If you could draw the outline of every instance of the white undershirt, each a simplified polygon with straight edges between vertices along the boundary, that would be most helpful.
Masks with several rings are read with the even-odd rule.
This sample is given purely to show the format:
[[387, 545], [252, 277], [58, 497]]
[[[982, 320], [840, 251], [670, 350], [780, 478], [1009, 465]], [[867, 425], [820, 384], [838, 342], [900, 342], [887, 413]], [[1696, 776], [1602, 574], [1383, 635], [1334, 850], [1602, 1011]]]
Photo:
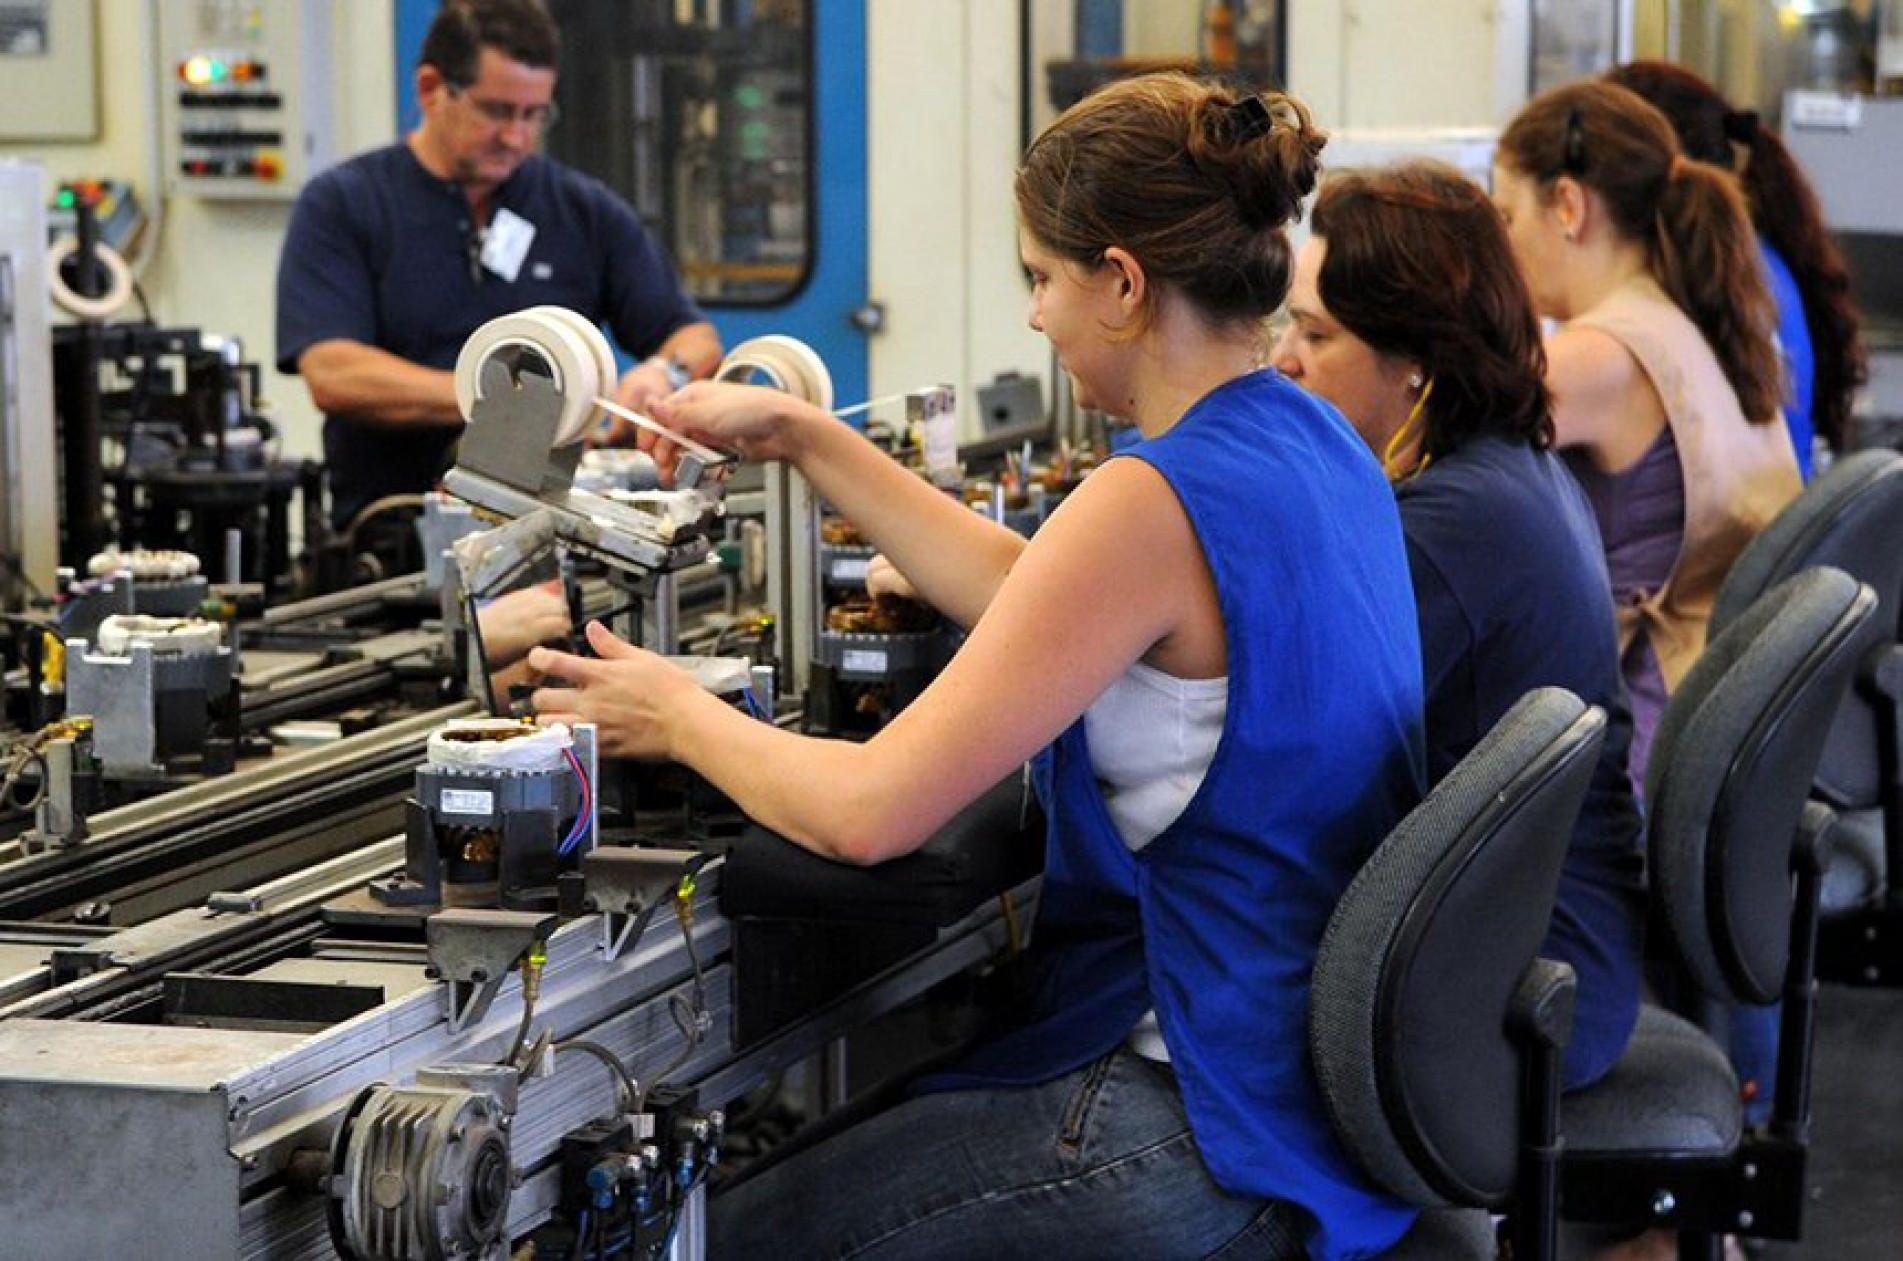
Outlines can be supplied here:
[[[1093, 770], [1113, 823], [1131, 852], [1140, 851], [1182, 813], [1202, 783], [1221, 737], [1227, 702], [1227, 678], [1182, 679], [1139, 662], [1107, 688], [1085, 713], [1086, 734]], [[1126, 1041], [1134, 1052], [1156, 1062], [1170, 1061], [1153, 1009], [1140, 1018]]]
[[1086, 711], [1085, 725], [1092, 766], [1111, 817], [1128, 848], [1140, 851], [1182, 813], [1201, 783], [1220, 739], [1227, 700], [1227, 678], [1183, 679], [1139, 662], [1110, 685]]

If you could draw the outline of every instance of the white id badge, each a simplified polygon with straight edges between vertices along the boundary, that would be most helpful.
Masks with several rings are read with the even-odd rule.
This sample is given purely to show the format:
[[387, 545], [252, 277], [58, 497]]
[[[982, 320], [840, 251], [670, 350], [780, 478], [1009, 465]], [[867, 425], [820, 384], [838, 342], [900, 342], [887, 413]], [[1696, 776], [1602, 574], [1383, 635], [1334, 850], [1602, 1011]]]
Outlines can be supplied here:
[[507, 281], [512, 282], [516, 279], [536, 234], [535, 226], [508, 208], [500, 208], [494, 215], [486, 232], [480, 255], [481, 266]]

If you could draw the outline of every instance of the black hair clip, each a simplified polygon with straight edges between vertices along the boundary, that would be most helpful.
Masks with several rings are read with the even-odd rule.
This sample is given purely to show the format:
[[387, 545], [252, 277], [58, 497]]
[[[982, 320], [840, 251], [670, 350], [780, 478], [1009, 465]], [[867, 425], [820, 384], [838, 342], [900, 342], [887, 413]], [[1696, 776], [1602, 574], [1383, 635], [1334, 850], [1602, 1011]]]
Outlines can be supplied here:
[[1563, 140], [1562, 173], [1577, 178], [1585, 175], [1587, 164], [1583, 116], [1578, 105], [1573, 104], [1568, 109]]
[[1272, 118], [1269, 108], [1259, 96], [1249, 95], [1229, 105], [1225, 111], [1233, 137], [1239, 142], [1251, 140], [1268, 132], [1272, 125]]
[[1727, 111], [1722, 120], [1722, 129], [1726, 139], [1734, 143], [1749, 145], [1754, 141], [1760, 129], [1760, 118], [1755, 110]]

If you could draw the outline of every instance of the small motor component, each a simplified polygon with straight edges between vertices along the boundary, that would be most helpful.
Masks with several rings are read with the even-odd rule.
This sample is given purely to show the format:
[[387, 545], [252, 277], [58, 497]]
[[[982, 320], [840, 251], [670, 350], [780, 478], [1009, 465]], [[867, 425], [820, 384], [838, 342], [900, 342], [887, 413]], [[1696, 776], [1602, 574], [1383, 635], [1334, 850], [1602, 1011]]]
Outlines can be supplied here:
[[179, 618], [196, 615], [209, 597], [210, 584], [201, 571], [201, 560], [195, 553], [168, 549], [123, 549], [112, 544], [89, 558], [83, 578], [68, 570], [60, 571], [59, 620], [61, 632], [66, 639], [93, 639], [104, 621], [111, 616], [132, 614]]
[[807, 697], [807, 715], [811, 729], [845, 735], [865, 734], [879, 728], [923, 690], [948, 661], [956, 641], [935, 609], [926, 604], [889, 593], [870, 594], [864, 587], [875, 550], [849, 521], [835, 515], [821, 516], [815, 564], [824, 611], [817, 629]]
[[93, 718], [95, 754], [108, 776], [144, 777], [164, 774], [166, 759], [179, 756], [207, 756], [213, 735], [223, 728], [227, 741], [235, 724], [233, 652], [224, 644], [224, 627], [203, 619], [132, 614], [108, 616], [98, 627], [96, 643], [68, 640], [65, 665], [68, 714]]
[[371, 884], [371, 894], [385, 904], [549, 910], [556, 906], [556, 876], [593, 842], [592, 729], [574, 735], [560, 725], [545, 728], [509, 718], [478, 718], [453, 721], [429, 737], [426, 764], [416, 770], [414, 794], [408, 804], [405, 872], [400, 877]]

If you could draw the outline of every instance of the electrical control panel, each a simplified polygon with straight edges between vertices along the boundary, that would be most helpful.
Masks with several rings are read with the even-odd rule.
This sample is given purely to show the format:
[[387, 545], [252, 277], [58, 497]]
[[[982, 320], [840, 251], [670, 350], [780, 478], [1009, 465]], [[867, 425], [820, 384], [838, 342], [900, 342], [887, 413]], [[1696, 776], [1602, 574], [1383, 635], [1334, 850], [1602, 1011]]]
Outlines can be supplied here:
[[100, 241], [127, 257], [133, 253], [147, 225], [147, 217], [138, 195], [129, 183], [117, 178], [87, 178], [61, 181], [55, 190], [47, 210], [47, 232], [50, 243], [65, 237], [78, 235], [79, 208], [84, 204], [92, 208]]
[[332, 97], [332, 6], [328, 0], [160, 0], [161, 95], [168, 185], [176, 192], [212, 197], [268, 199], [295, 196], [306, 180], [334, 159], [334, 105]]

